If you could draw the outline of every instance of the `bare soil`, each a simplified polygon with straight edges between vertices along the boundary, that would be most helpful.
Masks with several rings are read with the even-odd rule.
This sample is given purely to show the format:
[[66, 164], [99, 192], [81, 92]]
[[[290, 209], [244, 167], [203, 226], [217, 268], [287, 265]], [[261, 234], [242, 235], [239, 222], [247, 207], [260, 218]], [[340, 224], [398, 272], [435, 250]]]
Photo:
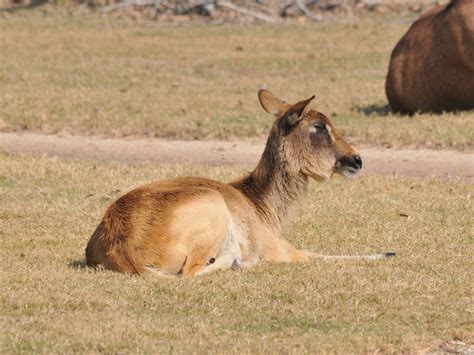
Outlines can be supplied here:
[[[134, 162], [187, 163], [217, 165], [255, 165], [263, 151], [264, 143], [257, 143], [245, 141], [184, 141], [153, 139], [123, 139], [65, 135], [47, 135], [35, 133], [0, 133], [0, 147], [8, 151], [56, 156], [86, 160], [112, 160], [129, 163]], [[455, 179], [467, 182], [474, 182], [474, 153], [447, 150], [411, 149], [389, 149], [377, 147], [365, 147], [360, 150], [364, 163], [363, 173], [367, 175], [392, 175], [425, 177], [434, 176], [446, 179]]]

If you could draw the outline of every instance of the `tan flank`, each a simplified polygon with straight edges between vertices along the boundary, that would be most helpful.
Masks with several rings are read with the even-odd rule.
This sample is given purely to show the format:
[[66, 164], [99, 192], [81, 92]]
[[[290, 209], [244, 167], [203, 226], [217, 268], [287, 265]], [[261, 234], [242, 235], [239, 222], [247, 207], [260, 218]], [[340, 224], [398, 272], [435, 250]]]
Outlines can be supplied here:
[[206, 273], [219, 269], [250, 267], [261, 261], [277, 263], [306, 261], [311, 257], [336, 258], [362, 258], [375, 259], [385, 257], [386, 253], [366, 256], [332, 257], [297, 249], [280, 237], [285, 225], [306, 190], [310, 178], [320, 181], [327, 180], [335, 173], [351, 176], [356, 175], [362, 167], [361, 159], [322, 113], [308, 107], [315, 96], [292, 105], [281, 100], [267, 90], [260, 90], [258, 97], [263, 108], [277, 117], [271, 129], [264, 152], [256, 168], [245, 177], [229, 184], [202, 178], [185, 177], [155, 182], [137, 188], [117, 200], [108, 208], [102, 221], [93, 234], [86, 248], [87, 265], [92, 266], [101, 265], [105, 268], [127, 273], [140, 274], [150, 273], [160, 276], [192, 276]]
[[452, 0], [449, 4], [438, 6], [424, 14], [410, 28], [393, 50], [386, 82], [386, 93], [391, 106], [396, 111], [404, 113], [425, 112], [436, 112], [469, 109], [474, 109], [474, 0]]

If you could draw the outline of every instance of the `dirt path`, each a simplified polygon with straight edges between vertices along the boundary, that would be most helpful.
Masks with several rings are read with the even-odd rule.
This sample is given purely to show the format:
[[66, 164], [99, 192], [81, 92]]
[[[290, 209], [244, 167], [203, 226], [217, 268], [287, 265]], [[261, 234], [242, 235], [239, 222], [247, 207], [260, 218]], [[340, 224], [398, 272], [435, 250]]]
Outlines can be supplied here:
[[[0, 148], [10, 151], [29, 153], [43, 153], [71, 158], [94, 160], [114, 160], [124, 162], [144, 162], [189, 163], [219, 165], [255, 165], [265, 145], [239, 141], [230, 142], [220, 141], [176, 141], [153, 139], [118, 139], [61, 135], [46, 135], [34, 133], [0, 133]], [[376, 148], [371, 147], [360, 150], [364, 163], [363, 173], [369, 175], [431, 176], [435, 176], [449, 179], [460, 179], [467, 182], [474, 182], [474, 153], [470, 153], [454, 151], [439, 151], [423, 149], [411, 150], [407, 149], [403, 150]]]

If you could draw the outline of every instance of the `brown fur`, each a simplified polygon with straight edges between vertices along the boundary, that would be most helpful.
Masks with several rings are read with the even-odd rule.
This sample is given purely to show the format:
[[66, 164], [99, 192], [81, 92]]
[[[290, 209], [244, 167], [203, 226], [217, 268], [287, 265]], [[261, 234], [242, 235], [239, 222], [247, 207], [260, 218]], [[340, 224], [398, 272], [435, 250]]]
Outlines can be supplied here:
[[449, 4], [436, 7], [423, 15], [414, 23], [393, 50], [386, 82], [386, 93], [390, 104], [394, 111], [405, 113], [409, 113], [429, 111], [436, 112], [469, 109], [474, 108], [474, 0], [452, 0]]
[[360, 170], [362, 163], [350, 145], [346, 142], [323, 114], [307, 108], [312, 98], [293, 105], [285, 103], [265, 89], [259, 92], [260, 101], [265, 110], [276, 113], [277, 118], [272, 127], [263, 155], [255, 170], [239, 180], [228, 184], [203, 178], [187, 177], [154, 182], [140, 187], [121, 197], [108, 208], [101, 222], [93, 234], [86, 248], [86, 259], [89, 266], [101, 265], [107, 269], [136, 274], [152, 273], [161, 276], [185, 275], [191, 276], [225, 268], [252, 266], [262, 260], [273, 262], [295, 262], [307, 260], [311, 254], [297, 249], [281, 238], [283, 228], [291, 213], [306, 190], [309, 178], [324, 180], [336, 173], [354, 174]]

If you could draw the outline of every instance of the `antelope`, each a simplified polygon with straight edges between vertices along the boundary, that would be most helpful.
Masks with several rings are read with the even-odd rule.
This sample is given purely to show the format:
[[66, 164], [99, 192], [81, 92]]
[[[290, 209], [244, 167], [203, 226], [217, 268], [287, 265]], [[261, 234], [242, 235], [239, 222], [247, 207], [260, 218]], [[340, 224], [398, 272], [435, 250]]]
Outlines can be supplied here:
[[421, 16], [409, 29], [396, 45], [392, 52], [386, 82], [386, 94], [391, 107], [396, 112], [412, 114], [418, 111], [423, 112], [436, 112], [464, 110], [474, 109], [474, 0], [452, 0], [448, 3], [436, 6]]
[[120, 272], [134, 274], [149, 274], [162, 277], [184, 276], [189, 277], [205, 274], [216, 270], [252, 267], [261, 261], [273, 263], [292, 262], [305, 262], [312, 258], [335, 259], [379, 259], [395, 255], [392, 253], [346, 256], [329, 256], [298, 249], [282, 238], [282, 232], [291, 214], [305, 193], [310, 179], [321, 181], [328, 180], [334, 173], [350, 177], [354, 176], [362, 169], [362, 160], [338, 132], [327, 117], [308, 106], [315, 96], [292, 105], [282, 100], [267, 90], [260, 90], [257, 95], [264, 110], [276, 116], [263, 153], [257, 167], [241, 179], [228, 184], [204, 178], [192, 177], [182, 177], [154, 182], [134, 189], [114, 202], [106, 211], [101, 222], [93, 233], [86, 248], [87, 266], [99, 266]]

